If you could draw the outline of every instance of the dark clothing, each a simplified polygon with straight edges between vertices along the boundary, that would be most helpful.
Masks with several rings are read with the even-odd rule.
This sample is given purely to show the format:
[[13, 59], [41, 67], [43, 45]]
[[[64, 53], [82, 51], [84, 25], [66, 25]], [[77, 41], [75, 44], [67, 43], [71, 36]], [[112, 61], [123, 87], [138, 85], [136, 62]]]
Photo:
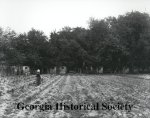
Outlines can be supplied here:
[[40, 74], [37, 74], [36, 77], [37, 81], [36, 79], [37, 85], [38, 87], [41, 83], [41, 78]]

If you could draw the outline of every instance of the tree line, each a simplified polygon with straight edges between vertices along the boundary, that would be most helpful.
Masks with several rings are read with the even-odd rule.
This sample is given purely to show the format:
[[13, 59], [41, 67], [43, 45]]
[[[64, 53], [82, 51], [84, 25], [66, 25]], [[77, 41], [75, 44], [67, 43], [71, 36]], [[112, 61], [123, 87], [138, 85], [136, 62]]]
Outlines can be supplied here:
[[92, 70], [96, 70], [103, 66], [104, 72], [121, 72], [125, 68], [129, 68], [130, 72], [134, 72], [135, 68], [139, 72], [150, 72], [150, 18], [149, 14], [136, 11], [133, 12], [129, 12], [123, 15], [119, 15], [118, 17], [109, 17], [102, 19], [89, 18], [89, 28], [75, 27], [76, 28], [65, 27], [61, 30], [57, 32], [55, 31], [51, 32], [49, 37], [46, 36], [43, 31], [32, 29], [29, 32], [21, 34], [18, 34], [14, 31], [10, 29], [4, 30], [0, 27], [0, 62], [10, 66], [19, 66], [23, 65], [30, 66], [32, 70], [39, 68], [45, 71], [50, 68], [62, 66], [66, 66], [68, 71], [72, 70], [76, 72], [80, 72], [84, 73], [87, 69], [92, 67]]

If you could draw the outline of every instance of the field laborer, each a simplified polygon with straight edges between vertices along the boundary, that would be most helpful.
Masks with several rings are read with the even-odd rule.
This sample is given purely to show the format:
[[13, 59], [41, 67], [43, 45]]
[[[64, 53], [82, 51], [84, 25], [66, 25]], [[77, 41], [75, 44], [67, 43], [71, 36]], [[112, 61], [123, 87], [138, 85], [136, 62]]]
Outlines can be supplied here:
[[38, 87], [41, 83], [41, 78], [40, 73], [40, 69], [38, 69], [36, 75], [36, 81]]

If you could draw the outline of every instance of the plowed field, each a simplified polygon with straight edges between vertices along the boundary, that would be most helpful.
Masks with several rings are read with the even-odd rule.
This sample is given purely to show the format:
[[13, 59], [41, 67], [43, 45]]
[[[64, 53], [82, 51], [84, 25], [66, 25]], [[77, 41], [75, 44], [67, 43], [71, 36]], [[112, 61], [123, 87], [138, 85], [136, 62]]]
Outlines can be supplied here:
[[[36, 86], [35, 81], [36, 80], [35, 75], [33, 75], [26, 77], [22, 76], [0, 77], [0, 118], [150, 118], [150, 75], [41, 75], [42, 79], [42, 83], [40, 86]], [[97, 103], [100, 105], [98, 110], [94, 110], [90, 109], [90, 110], [81, 109], [71, 110], [67, 106], [68, 110], [60, 109], [56, 109], [54, 106], [58, 103], [69, 105], [85, 105], [89, 104], [93, 105]], [[18, 109], [17, 107], [18, 103], [24, 103], [24, 105], [38, 105], [47, 104], [52, 106], [52, 109], [47, 110], [43, 109], [39, 109], [39, 107], [36, 109]], [[110, 106], [114, 106], [118, 103], [127, 104], [133, 105], [131, 110], [121, 109], [115, 109], [108, 107], [111, 109], [102, 108], [102, 103], [106, 103]]]

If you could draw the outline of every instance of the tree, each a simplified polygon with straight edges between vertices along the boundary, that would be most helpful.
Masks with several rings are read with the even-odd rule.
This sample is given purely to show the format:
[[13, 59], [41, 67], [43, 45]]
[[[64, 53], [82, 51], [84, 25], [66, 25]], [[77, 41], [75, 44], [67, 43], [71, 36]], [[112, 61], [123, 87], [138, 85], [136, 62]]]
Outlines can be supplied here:
[[47, 62], [47, 52], [46, 54], [47, 50], [48, 38], [45, 36], [43, 32], [38, 30], [32, 29], [31, 28], [31, 32], [30, 30], [27, 34], [27, 46], [28, 50], [27, 48], [28, 51], [26, 53], [26, 57], [27, 59], [26, 64], [33, 68], [34, 69], [40, 68], [43, 69], [47, 68], [47, 64], [44, 63]]
[[[149, 45], [149, 38], [150, 24], [150, 19], [149, 15], [145, 13], [135, 12], [130, 12], [132, 13], [128, 13], [124, 16], [120, 16], [116, 25], [115, 24], [116, 33], [118, 34], [120, 41], [124, 46], [127, 50], [129, 54], [128, 59], [128, 65], [130, 69], [130, 71], [133, 71], [135, 67], [136, 68], [140, 69], [142, 68], [144, 69], [148, 62], [147, 63], [148, 59], [147, 57], [148, 55], [147, 45]], [[148, 44], [146, 44], [147, 42]], [[145, 38], [146, 37], [148, 38]], [[147, 67], [148, 69], [148, 66]]]

